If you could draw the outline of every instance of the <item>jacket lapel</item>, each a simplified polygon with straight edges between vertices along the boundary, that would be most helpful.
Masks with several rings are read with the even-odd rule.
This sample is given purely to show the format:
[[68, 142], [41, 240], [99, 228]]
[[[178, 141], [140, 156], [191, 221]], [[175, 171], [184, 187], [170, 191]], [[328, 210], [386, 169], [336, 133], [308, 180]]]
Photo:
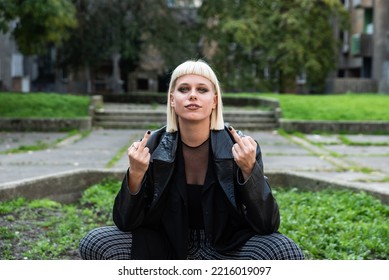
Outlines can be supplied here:
[[176, 158], [177, 142], [178, 133], [164, 133], [161, 137], [159, 144], [156, 148], [152, 153], [151, 157], [150, 162], [153, 166], [152, 170], [153, 174], [152, 173], [154, 184], [154, 194], [153, 199], [151, 204], [151, 208], [153, 208], [159, 199], [166, 187], [173, 173], [174, 169], [174, 163]]
[[218, 181], [226, 196], [232, 205], [237, 208], [234, 187], [234, 172], [236, 172], [234, 165], [234, 161], [232, 153], [232, 147], [234, 143], [232, 139], [226, 129], [218, 131], [211, 131], [211, 138], [212, 148], [214, 156], [215, 165], [215, 171]]

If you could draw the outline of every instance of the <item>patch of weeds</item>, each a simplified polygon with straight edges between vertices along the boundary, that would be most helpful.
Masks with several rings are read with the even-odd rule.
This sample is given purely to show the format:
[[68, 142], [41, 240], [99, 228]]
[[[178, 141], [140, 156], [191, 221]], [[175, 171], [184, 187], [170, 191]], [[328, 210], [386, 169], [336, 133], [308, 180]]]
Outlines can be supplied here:
[[22, 199], [17, 199], [5, 202], [0, 202], [0, 255], [2, 259], [79, 259], [78, 250], [78, 244], [81, 238], [90, 230], [96, 227], [113, 224], [111, 215], [113, 202], [114, 198], [120, 187], [120, 183], [116, 181], [107, 180], [99, 184], [92, 186], [85, 191], [83, 196], [78, 203], [66, 205], [46, 199], [29, 201]]
[[[294, 240], [302, 249], [308, 259], [389, 259], [389, 246], [387, 242], [389, 238], [389, 226], [387, 222], [389, 217], [389, 206], [383, 204], [377, 199], [363, 192], [353, 192], [349, 190], [325, 190], [316, 192], [302, 191], [295, 189], [281, 189], [274, 187], [274, 193], [281, 210], [281, 226], [280, 231]], [[28, 201], [20, 199], [0, 203], [0, 254], [2, 259], [79, 259], [78, 252], [78, 244], [80, 239], [90, 230], [97, 227], [113, 224], [111, 216], [113, 202], [122, 182], [115, 180], [107, 180], [85, 190], [82, 197], [77, 203], [66, 205], [48, 200], [42, 200]]]
[[328, 152], [332, 157], [339, 158], [344, 158], [345, 156], [336, 152], [332, 151], [328, 151]]
[[297, 189], [283, 190], [276, 189], [275, 195], [281, 210], [281, 231], [290, 237], [302, 247], [307, 259], [347, 259], [351, 260], [362, 259], [389, 259], [389, 246], [387, 242], [389, 238], [389, 226], [387, 222], [389, 217], [389, 206], [383, 204], [377, 199], [363, 192], [354, 192], [347, 190], [326, 190], [315, 192], [301, 191]]
[[290, 132], [287, 132], [283, 129], [278, 129], [277, 132], [279, 135], [285, 137], [285, 138], [290, 139], [290, 134], [294, 133], [295, 132], [288, 133]]
[[0, 201], [0, 215], [4, 215], [12, 212], [25, 205], [26, 203], [26, 199], [24, 198], [19, 198], [5, 202], [1, 203]]

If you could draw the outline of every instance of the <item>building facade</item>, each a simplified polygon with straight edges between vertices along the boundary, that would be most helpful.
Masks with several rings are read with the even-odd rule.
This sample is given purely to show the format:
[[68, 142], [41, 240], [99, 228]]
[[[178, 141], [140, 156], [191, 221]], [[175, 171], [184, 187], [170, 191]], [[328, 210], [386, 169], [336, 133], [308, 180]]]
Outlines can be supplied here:
[[35, 79], [37, 76], [37, 70], [36, 57], [27, 57], [22, 55], [19, 51], [17, 46], [15, 42], [8, 34], [4, 34], [0, 33], [0, 90], [7, 91], [28, 92], [30, 91], [31, 79]]
[[389, 1], [385, 0], [343, 0], [345, 7], [349, 12], [350, 18], [350, 27], [349, 31], [339, 30], [337, 32], [341, 41], [341, 47], [339, 51], [337, 70], [329, 80], [329, 92], [339, 93], [346, 92], [370, 92], [389, 93], [389, 16]]

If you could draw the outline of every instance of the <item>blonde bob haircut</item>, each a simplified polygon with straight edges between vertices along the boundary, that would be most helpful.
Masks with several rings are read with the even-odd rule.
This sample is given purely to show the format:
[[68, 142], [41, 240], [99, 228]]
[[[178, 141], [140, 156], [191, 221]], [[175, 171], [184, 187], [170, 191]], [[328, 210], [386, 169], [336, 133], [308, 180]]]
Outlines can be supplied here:
[[171, 78], [168, 91], [167, 112], [167, 125], [166, 130], [169, 132], [174, 132], [178, 131], [178, 119], [176, 114], [174, 110], [171, 105], [171, 96], [174, 90], [176, 81], [179, 77], [192, 74], [201, 76], [206, 78], [212, 82], [215, 88], [215, 93], [217, 97], [217, 101], [216, 108], [211, 112], [210, 130], [224, 130], [224, 122], [222, 109], [222, 105], [221, 92], [220, 85], [215, 73], [212, 69], [207, 63], [202, 60], [189, 60], [177, 66], [173, 72]]

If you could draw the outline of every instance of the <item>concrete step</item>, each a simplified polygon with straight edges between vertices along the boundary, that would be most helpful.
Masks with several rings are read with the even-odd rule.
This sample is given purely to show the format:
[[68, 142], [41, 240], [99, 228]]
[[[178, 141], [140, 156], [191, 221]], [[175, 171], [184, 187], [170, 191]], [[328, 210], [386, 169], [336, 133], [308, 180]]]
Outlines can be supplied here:
[[[105, 121], [140, 121], [144, 120], [155, 121], [166, 121], [166, 114], [153, 114], [147, 113], [145, 114], [129, 114], [123, 115], [103, 114], [105, 115], [99, 114], [94, 115], [94, 122]], [[271, 122], [276, 121], [275, 116], [267, 116], [253, 115], [249, 116], [247, 115], [243, 115], [225, 114], [223, 118], [227, 121], [246, 122]]]
[[[146, 120], [148, 121], [140, 121], [136, 122], [132, 121], [125, 122], [111, 121], [101, 121], [94, 123], [94, 126], [109, 129], [127, 129], [146, 128], [144, 129], [151, 128], [157, 128], [162, 126], [166, 124], [165, 120], [162, 122], [155, 121], [155, 122]], [[262, 123], [242, 123], [234, 121], [235, 122], [231, 122], [225, 121], [229, 124], [240, 130], [272, 130], [277, 129], [277, 123], [273, 122], [272, 123], [268, 122]]]
[[[165, 106], [158, 106], [143, 104], [105, 104], [104, 108], [94, 111], [93, 126], [98, 127], [118, 129], [135, 128], [155, 128], [166, 124], [166, 110]], [[278, 122], [274, 111], [245, 110], [229, 107], [224, 109], [224, 118], [226, 122], [240, 129], [253, 130], [272, 130], [277, 128]]]

